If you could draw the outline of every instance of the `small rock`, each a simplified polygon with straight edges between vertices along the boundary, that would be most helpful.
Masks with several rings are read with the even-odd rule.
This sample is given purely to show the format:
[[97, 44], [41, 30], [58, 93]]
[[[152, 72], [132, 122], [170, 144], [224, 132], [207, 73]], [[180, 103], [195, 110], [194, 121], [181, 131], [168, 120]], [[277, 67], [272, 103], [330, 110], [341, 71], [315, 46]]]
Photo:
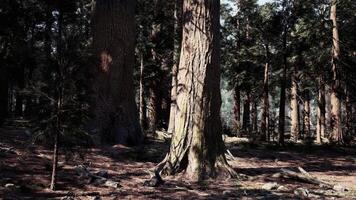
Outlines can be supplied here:
[[275, 183], [267, 183], [262, 186], [262, 189], [267, 190], [274, 190], [278, 188], [280, 186], [278, 184], [274, 182]]
[[303, 188], [296, 188], [298, 189], [294, 190], [294, 194], [299, 197], [302, 198], [307, 198], [309, 194], [309, 191], [307, 189]]
[[222, 194], [225, 196], [230, 195], [232, 192], [228, 190], [225, 190], [225, 192], [224, 190]]
[[5, 185], [5, 188], [11, 189], [15, 188], [15, 185], [11, 183], [9, 183]]
[[279, 191], [287, 191], [289, 189], [284, 186], [280, 186], [276, 189]]
[[103, 184], [108, 187], [116, 188], [120, 187], [119, 183], [114, 181], [108, 180]]
[[276, 173], [271, 176], [274, 178], [279, 178], [283, 175], [280, 173]]
[[334, 185], [333, 190], [337, 191], [338, 192], [346, 192], [349, 190], [347, 188], [341, 185], [337, 184], [338, 185]]

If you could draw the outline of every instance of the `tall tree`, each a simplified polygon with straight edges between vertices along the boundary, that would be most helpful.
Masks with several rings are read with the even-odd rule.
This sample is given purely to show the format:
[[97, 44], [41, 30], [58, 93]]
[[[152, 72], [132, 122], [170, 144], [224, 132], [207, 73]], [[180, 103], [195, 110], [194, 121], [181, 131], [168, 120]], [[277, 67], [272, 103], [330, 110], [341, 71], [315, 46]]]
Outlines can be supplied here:
[[316, 141], [318, 144], [322, 143], [322, 138], [325, 138], [325, 126], [326, 124], [325, 119], [326, 121], [325, 112], [326, 114], [325, 107], [326, 103], [325, 96], [325, 85], [323, 77], [323, 75], [320, 75], [318, 82], [318, 86], [317, 90], [318, 92], [317, 111], [317, 118], [316, 137]]
[[133, 145], [137, 145], [141, 143], [143, 138], [139, 121], [139, 116], [134, 96], [133, 73], [135, 45], [135, 1], [131, 0], [124, 0], [120, 1], [112, 0], [98, 0], [96, 3], [93, 20], [94, 24], [93, 36], [94, 50], [99, 63], [96, 69], [96, 80], [94, 84], [95, 94], [95, 114], [97, 121], [97, 125], [104, 139], [118, 143]]
[[216, 167], [222, 167], [229, 172], [234, 173], [228, 165], [224, 154], [225, 150], [224, 144], [222, 140], [222, 131], [220, 113], [221, 98], [220, 89], [220, 50], [219, 27], [220, 0], [197, 0], [195, 1], [184, 1], [183, 10], [183, 36], [180, 63], [178, 73], [178, 81], [177, 110], [175, 122], [175, 128], [169, 152], [163, 162], [159, 164], [157, 168], [165, 174], [175, 174], [184, 170], [187, 177], [193, 180], [198, 180], [216, 175]]
[[340, 144], [344, 141], [341, 125], [341, 113], [340, 90], [340, 52], [339, 36], [337, 18], [337, 0], [332, 0], [331, 3], [330, 19], [331, 19], [333, 27], [332, 28], [332, 39], [333, 43], [332, 50], [332, 75], [331, 100], [331, 123], [332, 133], [331, 137], [332, 141]]
[[310, 111], [311, 113], [310, 104], [310, 93], [308, 89], [304, 91], [304, 93], [303, 98], [304, 96], [303, 103], [303, 134], [304, 138], [310, 138], [311, 136], [311, 124]]
[[298, 139], [299, 135], [299, 120], [298, 113], [299, 109], [298, 98], [298, 84], [297, 79], [298, 67], [297, 69], [298, 62], [294, 67], [292, 78], [291, 98], [291, 140], [293, 140], [295, 143]]
[[234, 115], [234, 129], [238, 135], [240, 133], [241, 125], [241, 107], [240, 92], [240, 88], [238, 84], [239, 83], [236, 83], [234, 89], [234, 105], [233, 109]]
[[174, 21], [174, 44], [173, 61], [172, 74], [171, 95], [170, 110], [169, 125], [167, 131], [169, 133], [173, 133], [175, 129], [174, 124], [175, 126], [175, 121], [174, 123], [176, 113], [177, 105], [176, 106], [177, 90], [177, 76], [178, 72], [179, 56], [179, 50], [180, 44], [179, 44], [181, 32], [181, 23], [180, 25], [181, 12], [183, 1], [181, 0], [175, 0]]

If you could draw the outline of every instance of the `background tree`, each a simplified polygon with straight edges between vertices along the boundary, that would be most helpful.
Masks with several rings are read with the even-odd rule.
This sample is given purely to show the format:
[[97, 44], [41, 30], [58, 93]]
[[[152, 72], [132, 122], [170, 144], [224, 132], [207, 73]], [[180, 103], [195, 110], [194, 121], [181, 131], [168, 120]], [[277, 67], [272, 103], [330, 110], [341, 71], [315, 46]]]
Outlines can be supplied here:
[[95, 70], [97, 75], [94, 86], [96, 96], [95, 109], [95, 114], [97, 126], [105, 141], [114, 141], [117, 143], [133, 145], [137, 145], [142, 143], [143, 136], [140, 128], [138, 111], [135, 101], [133, 78], [133, 74], [135, 45], [135, 13], [135, 1], [108, 1], [100, 0], [96, 2], [94, 17], [94, 24], [93, 37], [95, 54], [99, 64]]

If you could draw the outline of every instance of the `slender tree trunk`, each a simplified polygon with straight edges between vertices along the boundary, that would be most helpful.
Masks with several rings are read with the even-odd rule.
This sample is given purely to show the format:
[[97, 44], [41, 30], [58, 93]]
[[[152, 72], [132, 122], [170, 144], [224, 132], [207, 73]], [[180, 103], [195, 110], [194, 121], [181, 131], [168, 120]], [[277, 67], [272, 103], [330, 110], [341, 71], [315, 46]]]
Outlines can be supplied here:
[[50, 189], [54, 191], [56, 190], [57, 175], [58, 161], [58, 145], [59, 133], [57, 131], [58, 131], [57, 129], [55, 135], [54, 140], [53, 158], [52, 161], [52, 173], [51, 178]]
[[340, 99], [339, 95], [340, 91], [339, 62], [340, 53], [339, 38], [337, 19], [336, 11], [337, 9], [335, 0], [333, 0], [331, 4], [331, 8], [330, 17], [333, 23], [333, 37], [332, 60], [332, 73], [333, 75], [331, 93], [331, 123], [332, 133], [331, 140], [336, 143], [341, 144], [345, 141], [344, 140], [341, 125], [341, 106]]
[[350, 93], [349, 89], [346, 85], [345, 94], [346, 92], [346, 99], [345, 103], [346, 107], [346, 121], [345, 126], [347, 135], [350, 136], [351, 136], [351, 131], [352, 131], [351, 127], [352, 123], [352, 107]]
[[249, 90], [247, 90], [245, 96], [243, 110], [243, 125], [242, 127], [244, 131], [250, 133], [251, 131], [251, 118], [250, 114], [251, 104], [251, 95]]
[[266, 141], [270, 141], [269, 126], [269, 70], [270, 66], [269, 61], [269, 48], [267, 44], [266, 47], [266, 62], [264, 72], [263, 94], [263, 107], [262, 114], [261, 127], [261, 131], [264, 136]]
[[175, 119], [177, 104], [176, 106], [177, 90], [177, 77], [178, 71], [180, 43], [181, 27], [179, 22], [180, 22], [179, 18], [180, 19], [182, 4], [182, 0], [177, 0], [175, 1], [174, 20], [174, 44], [173, 61], [172, 74], [171, 95], [170, 110], [169, 125], [167, 131], [167, 132], [171, 134], [174, 132], [175, 126], [174, 128], [175, 123]]
[[100, 64], [97, 68], [96, 79], [94, 86], [96, 98], [95, 112], [97, 125], [102, 135], [104, 140], [121, 144], [138, 145], [142, 143], [143, 137], [140, 126], [138, 109], [135, 100], [133, 80], [134, 53], [135, 47], [135, 0], [123, 0], [119, 1], [113, 0], [97, 0], [93, 20], [94, 23], [93, 36], [95, 54]]
[[146, 127], [146, 120], [147, 122], [146, 115], [146, 102], [144, 96], [144, 57], [145, 56], [141, 55], [140, 60], [140, 86], [139, 103], [139, 114], [140, 124], [143, 131]]
[[325, 130], [326, 138], [330, 138], [331, 134], [331, 90], [330, 86], [326, 85], [325, 86], [325, 93], [326, 93], [325, 97], [326, 113], [325, 112], [326, 118], [325, 116], [326, 123]]
[[296, 67], [295, 65], [294, 70], [292, 77], [291, 99], [291, 140], [295, 142], [297, 142], [299, 134], [299, 119], [298, 114], [299, 108], [298, 99], [298, 92], [297, 73], [297, 65]]
[[254, 133], [258, 133], [258, 127], [257, 123], [258, 119], [257, 103], [255, 99], [252, 102], [251, 110], [251, 114], [252, 128], [252, 132]]
[[284, 144], [284, 140], [285, 124], [285, 112], [286, 92], [286, 86], [287, 66], [287, 48], [286, 50], [287, 44], [287, 30], [284, 30], [283, 42], [283, 46], [284, 50], [283, 51], [283, 72], [281, 80], [280, 96], [279, 111], [279, 119], [278, 128], [279, 140], [279, 144]]
[[317, 118], [317, 129], [316, 131], [317, 135], [316, 137], [317, 141], [315, 141], [319, 144], [323, 143], [322, 142], [322, 138], [325, 138], [325, 113], [326, 115], [325, 108], [325, 86], [323, 78], [321, 74], [319, 78], [318, 91], [318, 99]]
[[[61, 117], [63, 101], [63, 80], [63, 65], [59, 64], [56, 69], [56, 74], [57, 78], [55, 94], [56, 99], [56, 103], [54, 106], [52, 115], [53, 114], [55, 117], [56, 121], [53, 127], [53, 135], [54, 141], [53, 139], [54, 145], [53, 150], [52, 169], [50, 189], [54, 191], [56, 189], [57, 177], [58, 159], [59, 143], [59, 139], [61, 131], [61, 125], [62, 119]], [[63, 28], [63, 17], [62, 6], [60, 3], [59, 8], [59, 12], [58, 10], [59, 16], [57, 22], [58, 29], [57, 48], [57, 57], [62, 60], [63, 52], [62, 42]]]
[[236, 83], [234, 90], [234, 127], [237, 134], [237, 135], [240, 134], [241, 124], [241, 111], [240, 93], [240, 89], [238, 85]]
[[311, 121], [310, 120], [310, 97], [309, 92], [310, 91], [306, 90], [304, 96], [304, 100], [303, 105], [304, 103], [303, 110], [303, 130], [304, 136], [305, 138], [309, 138], [311, 137], [310, 126]]
[[155, 134], [157, 128], [158, 120], [158, 116], [160, 108], [160, 99], [158, 86], [155, 83], [153, 87], [152, 85], [149, 89], [149, 93], [148, 112], [148, 129], [150, 133]]
[[178, 74], [178, 79], [177, 112], [175, 122], [175, 130], [172, 140], [170, 150], [163, 162], [157, 166], [159, 171], [163, 168], [163, 174], [174, 174], [184, 171], [187, 177], [193, 180], [199, 180], [216, 175], [216, 169], [224, 169], [231, 173], [234, 172], [228, 165], [224, 155], [225, 149], [222, 139], [222, 132], [220, 113], [221, 100], [220, 87], [220, 58], [219, 25], [219, 12], [220, 0], [197, 0], [195, 1], [184, 1], [183, 12], [183, 35], [181, 55]]

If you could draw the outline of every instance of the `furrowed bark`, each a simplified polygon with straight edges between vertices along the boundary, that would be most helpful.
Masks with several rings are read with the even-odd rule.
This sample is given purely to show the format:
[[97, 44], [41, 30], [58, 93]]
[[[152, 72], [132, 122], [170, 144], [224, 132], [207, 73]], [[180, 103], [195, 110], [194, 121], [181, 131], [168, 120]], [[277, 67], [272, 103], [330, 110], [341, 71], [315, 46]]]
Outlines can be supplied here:
[[336, 15], [337, 10], [336, 1], [334, 0], [331, 3], [331, 7], [330, 18], [333, 23], [332, 35], [333, 39], [332, 56], [332, 71], [333, 79], [332, 77], [331, 98], [331, 127], [332, 131], [331, 140], [335, 143], [340, 144], [344, 143], [344, 140], [341, 125], [341, 113], [340, 90], [340, 71], [339, 67], [340, 52], [339, 37], [337, 19], [337, 13]]
[[94, 84], [95, 98], [96, 101], [94, 110], [98, 129], [102, 135], [104, 141], [129, 145], [141, 145], [143, 138], [139, 121], [139, 115], [134, 96], [133, 74], [135, 39], [135, 16], [135, 0], [123, 0], [119, 1], [113, 0], [97, 0], [94, 13], [93, 20], [94, 25], [93, 32], [93, 40], [94, 52], [98, 61], [98, 65], [95, 71], [96, 79]]
[[219, 33], [219, 8], [220, 2], [217, 0], [198, 0], [196, 1], [184, 1], [183, 12], [183, 37], [179, 68], [178, 72], [177, 107], [175, 122], [175, 130], [172, 138], [170, 150], [165, 159], [157, 168], [162, 168], [162, 174], [171, 175], [184, 171], [186, 176], [191, 180], [198, 181], [208, 177], [214, 177], [218, 169], [226, 172], [232, 175], [233, 171], [228, 165], [225, 156], [225, 149], [222, 138], [222, 131], [220, 115], [221, 96], [220, 91], [220, 56]]

